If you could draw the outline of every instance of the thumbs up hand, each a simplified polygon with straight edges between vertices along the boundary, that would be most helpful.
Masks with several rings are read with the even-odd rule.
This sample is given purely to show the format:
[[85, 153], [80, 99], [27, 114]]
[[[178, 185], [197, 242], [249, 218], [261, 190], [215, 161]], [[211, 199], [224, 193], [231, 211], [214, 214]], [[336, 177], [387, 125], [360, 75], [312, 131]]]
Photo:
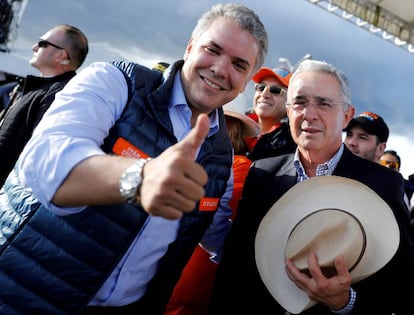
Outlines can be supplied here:
[[140, 189], [141, 205], [149, 214], [170, 219], [177, 219], [181, 217], [184, 212], [188, 212], [193, 210], [197, 201], [201, 199], [204, 195], [204, 186], [208, 180], [207, 174], [203, 167], [197, 163], [195, 161], [199, 148], [208, 134], [210, 123], [207, 114], [200, 114], [194, 127], [182, 141], [170, 147], [157, 157], [149, 161], [145, 166], [143, 172], [143, 181]]

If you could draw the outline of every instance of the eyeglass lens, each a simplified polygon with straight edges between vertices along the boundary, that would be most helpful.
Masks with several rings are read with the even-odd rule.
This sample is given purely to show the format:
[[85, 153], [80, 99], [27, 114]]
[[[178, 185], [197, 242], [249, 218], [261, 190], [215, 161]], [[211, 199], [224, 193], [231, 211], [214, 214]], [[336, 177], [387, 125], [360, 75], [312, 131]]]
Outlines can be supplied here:
[[67, 54], [68, 60], [70, 60], [69, 52], [64, 48], [50, 42], [46, 40], [40, 39], [37, 44], [39, 48], [47, 48], [49, 45], [58, 49], [65, 50]]
[[263, 92], [266, 87], [269, 86], [269, 89], [270, 93], [277, 95], [283, 94], [281, 93], [286, 91], [285, 90], [279, 87], [272, 85], [268, 85], [261, 83], [257, 83], [259, 84], [255, 84], [255, 90], [258, 91]]
[[58, 49], [60, 49], [64, 50], [64, 48], [50, 42], [46, 40], [39, 40], [38, 43], [37, 43], [40, 48], [45, 48], [49, 46], [49, 45]]
[[389, 161], [385, 160], [380, 160], [380, 164], [389, 168], [394, 169], [398, 169], [399, 166], [398, 162]]

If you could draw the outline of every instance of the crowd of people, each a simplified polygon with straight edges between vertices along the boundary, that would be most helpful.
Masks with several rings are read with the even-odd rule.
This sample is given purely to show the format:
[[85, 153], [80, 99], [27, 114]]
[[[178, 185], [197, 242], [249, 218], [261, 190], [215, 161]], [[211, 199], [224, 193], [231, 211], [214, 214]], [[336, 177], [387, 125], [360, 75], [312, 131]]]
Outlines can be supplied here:
[[[401, 159], [396, 151], [386, 149], [390, 131], [382, 116], [372, 112], [357, 114], [345, 72], [322, 60], [303, 60], [293, 72], [283, 67], [269, 68], [264, 66], [268, 51], [268, 34], [259, 16], [245, 5], [227, 3], [214, 5], [200, 17], [191, 34], [182, 59], [171, 63], [160, 62], [151, 68], [129, 61], [95, 62], [77, 73], [88, 52], [87, 36], [75, 26], [61, 24], [46, 32], [32, 48], [34, 53], [30, 63], [39, 70], [40, 76], [28, 76], [15, 85], [9, 101], [0, 114], [0, 157], [3, 162], [0, 174], [0, 286], [0, 314], [36, 315], [75, 314], [93, 315], [130, 314], [167, 315], [272, 314], [347, 314], [406, 315], [414, 313], [409, 286], [414, 280], [413, 180], [400, 175]], [[247, 106], [243, 93], [251, 81], [254, 87], [253, 105]]]

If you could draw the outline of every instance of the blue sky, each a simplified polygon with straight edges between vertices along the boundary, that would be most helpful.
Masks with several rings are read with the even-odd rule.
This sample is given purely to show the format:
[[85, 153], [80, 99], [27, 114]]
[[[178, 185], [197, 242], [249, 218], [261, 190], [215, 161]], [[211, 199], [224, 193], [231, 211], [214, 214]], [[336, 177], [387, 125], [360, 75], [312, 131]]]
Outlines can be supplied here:
[[[411, 104], [414, 100], [414, 55], [403, 49], [305, 0], [239, 0], [244, 4], [255, 10], [261, 17], [267, 29], [270, 40], [270, 50], [264, 65], [272, 68], [279, 65], [278, 58], [283, 57], [288, 58], [294, 64], [305, 54], [310, 53], [314, 59], [324, 60], [337, 66], [347, 74], [351, 87], [353, 102], [356, 107], [356, 115], [368, 109], [381, 115], [390, 127], [391, 133], [387, 148], [396, 150], [402, 158], [402, 172], [405, 177], [414, 172], [414, 134], [413, 128], [414, 112]], [[140, 1], [132, 0], [115, 1], [111, 0], [29, 0], [18, 31], [18, 37], [11, 47], [17, 49], [26, 49], [28, 60], [32, 54], [28, 50], [38, 37], [57, 24], [64, 23], [72, 24], [83, 30], [90, 40], [90, 53], [85, 63], [87, 65], [95, 61], [110, 61], [124, 58], [147, 65], [151, 65], [160, 60], [169, 62], [182, 58], [186, 44], [198, 17], [217, 1], [163, 0]], [[254, 95], [250, 87], [245, 95], [250, 99]]]

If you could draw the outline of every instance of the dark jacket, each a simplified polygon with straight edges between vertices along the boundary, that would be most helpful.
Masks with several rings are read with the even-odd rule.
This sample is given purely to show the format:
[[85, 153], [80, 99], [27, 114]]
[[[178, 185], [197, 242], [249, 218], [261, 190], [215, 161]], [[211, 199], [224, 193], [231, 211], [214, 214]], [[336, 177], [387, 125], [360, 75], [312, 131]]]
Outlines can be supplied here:
[[[0, 250], [0, 271], [8, 277], [0, 277], [0, 304], [0, 314], [50, 315], [69, 314], [82, 314], [85, 307], [118, 263], [140, 231], [148, 215], [140, 206], [127, 204], [89, 207], [77, 214], [58, 217], [39, 204], [31, 194], [23, 189], [12, 171], [3, 188], [5, 192], [0, 194], [1, 226], [8, 226], [5, 242]], [[121, 117], [111, 129], [103, 148], [110, 155], [117, 139], [122, 138], [152, 157], [156, 157], [167, 148], [177, 142], [168, 114], [168, 104], [173, 84], [174, 74], [182, 67], [182, 62], [176, 63], [169, 78], [163, 83], [161, 74], [141, 66], [130, 63], [115, 63], [124, 73], [131, 88], [129, 101]], [[176, 241], [171, 244], [159, 263], [159, 270], [149, 284], [147, 292], [140, 300], [139, 314], [162, 314], [165, 306], [182, 270], [213, 218], [214, 211], [207, 212], [199, 211], [198, 203], [193, 212], [184, 215], [181, 221]], [[206, 139], [196, 160], [207, 170], [209, 180], [205, 188], [205, 197], [220, 198], [226, 189], [232, 164], [231, 145], [224, 126], [224, 116], [221, 108], [219, 112], [220, 128], [218, 133]], [[29, 217], [18, 231], [19, 219]]]
[[75, 76], [76, 72], [72, 71], [60, 75], [48, 78], [29, 75], [25, 80], [20, 98], [15, 102], [11, 104], [2, 111], [0, 115], [0, 158], [1, 162], [0, 173], [0, 187], [2, 186], [7, 176], [12, 169], [23, 148], [31, 136], [35, 127], [51, 104], [54, 100], [56, 93], [62, 89], [71, 78]]
[[297, 146], [293, 140], [290, 131], [288, 122], [283, 122], [279, 127], [275, 129], [268, 133], [261, 135], [257, 142], [251, 150], [246, 156], [252, 161], [265, 158], [272, 157], [288, 153], [294, 152]]
[[[222, 260], [218, 268], [216, 282], [211, 303], [210, 314], [240, 314], [241, 312], [249, 314], [260, 314], [285, 315], [285, 311], [270, 294], [261, 279], [255, 263], [254, 242], [257, 229], [263, 217], [275, 202], [290, 188], [297, 183], [297, 174], [293, 164], [294, 153], [277, 157], [256, 161], [250, 170], [245, 183], [240, 204], [238, 208], [238, 213], [225, 246]], [[345, 148], [342, 156], [333, 174], [357, 180], [363, 183], [372, 189], [382, 198], [386, 201], [393, 211], [400, 227], [401, 241], [398, 251], [389, 263], [375, 274], [359, 282], [352, 285], [357, 293], [356, 303], [352, 314], [365, 315], [369, 314], [382, 315], [390, 315], [394, 313], [400, 315], [414, 314], [414, 305], [412, 301], [412, 290], [406, 289], [411, 287], [414, 280], [414, 259], [413, 236], [409, 221], [407, 209], [403, 200], [403, 179], [399, 173], [385, 168], [380, 165], [358, 157]], [[300, 314], [315, 315], [333, 314], [328, 308], [319, 304]]]

